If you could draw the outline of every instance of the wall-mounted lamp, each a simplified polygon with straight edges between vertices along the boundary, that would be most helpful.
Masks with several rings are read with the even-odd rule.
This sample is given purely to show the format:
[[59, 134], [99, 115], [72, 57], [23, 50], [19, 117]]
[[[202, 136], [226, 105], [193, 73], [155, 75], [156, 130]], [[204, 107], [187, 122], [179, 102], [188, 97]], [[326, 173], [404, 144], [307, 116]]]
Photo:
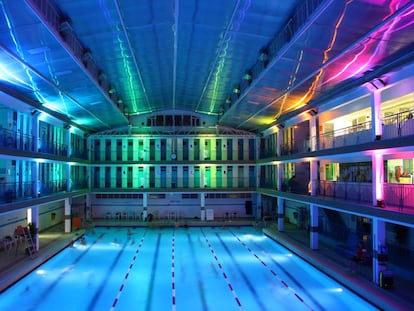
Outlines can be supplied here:
[[39, 111], [35, 109], [35, 110], [32, 111], [31, 114], [33, 116], [40, 114], [40, 111]]
[[285, 126], [284, 124], [280, 123], [281, 124], [277, 124], [277, 126], [279, 129], [283, 129]]

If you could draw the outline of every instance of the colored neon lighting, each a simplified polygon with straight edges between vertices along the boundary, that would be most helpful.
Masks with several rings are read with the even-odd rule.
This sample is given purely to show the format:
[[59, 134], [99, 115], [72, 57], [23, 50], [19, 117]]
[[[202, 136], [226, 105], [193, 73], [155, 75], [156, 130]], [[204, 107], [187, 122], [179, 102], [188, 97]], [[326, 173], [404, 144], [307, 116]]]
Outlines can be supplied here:
[[[302, 49], [299, 54], [299, 58], [295, 69], [293, 74], [290, 76], [287, 88], [287, 90], [291, 89], [292, 86], [296, 80], [297, 74], [299, 70], [302, 63], [304, 53], [303, 49]], [[282, 113], [283, 112], [283, 108], [289, 95], [289, 94], [290, 93], [286, 92], [282, 99], [282, 102], [278, 113], [275, 117], [275, 119], [278, 119]]]
[[[137, 104], [137, 99], [135, 94], [134, 85], [138, 85], [132, 78], [132, 72], [133, 70], [127, 60], [131, 57], [127, 54], [128, 48], [124, 43], [120, 34], [123, 32], [118, 31], [117, 39], [121, 53], [124, 72], [128, 75], [127, 83], [123, 84], [124, 87], [127, 87], [129, 96], [131, 97], [130, 103], [132, 106], [131, 113], [136, 113], [138, 110]], [[111, 17], [110, 12], [106, 6], [103, 1], [100, 4], [106, 18], [108, 24], [113, 25], [118, 30], [119, 30], [117, 24]]]
[[376, 200], [382, 200], [384, 199], [383, 186], [383, 180], [384, 182], [383, 173], [383, 152], [379, 151], [378, 152], [374, 152], [373, 156], [374, 158], [373, 164], [374, 168], [372, 169], [376, 171], [374, 183], [375, 181], [375, 192]]
[[[306, 105], [306, 102], [313, 97], [317, 87], [320, 79], [325, 69], [321, 69], [316, 75], [307, 92], [294, 104], [289, 107], [289, 110], [294, 110]], [[353, 0], [348, 0], [345, 5], [343, 10], [336, 23], [333, 31], [331, 39], [328, 45], [323, 54], [324, 56], [322, 62], [324, 65], [329, 59], [329, 53], [334, 46], [337, 38], [338, 30], [344, 19], [348, 6]], [[290, 77], [290, 80], [288, 85], [287, 90], [289, 90], [296, 79], [296, 76], [300, 66], [303, 56], [303, 50], [301, 50], [298, 63], [296, 67], [294, 75]], [[287, 100], [288, 92], [283, 96], [281, 107], [278, 113], [275, 118], [276, 120], [280, 116], [283, 111], [283, 108]]]
[[[398, 25], [404, 17], [410, 17], [414, 12], [414, 7], [404, 14], [402, 14], [391, 21], [391, 26], [388, 24], [380, 29], [372, 35], [371, 34], [359, 48], [361, 50], [355, 52], [353, 56], [342, 69], [328, 79], [326, 79], [322, 85], [324, 85], [336, 79], [342, 78], [342, 80], [350, 77], [359, 76], [363, 73], [372, 68], [375, 63], [376, 59], [386, 53], [386, 49], [390, 42], [391, 42], [390, 37], [392, 33], [395, 33], [414, 24], [414, 19], [410, 18], [399, 27]], [[389, 6], [389, 14], [382, 19], [384, 21], [395, 13], [401, 3], [400, 1], [392, 1]], [[374, 51], [370, 53], [368, 59], [365, 52], [367, 52], [373, 45], [376, 45]], [[346, 73], [348, 73], [348, 77], [340, 77]]]
[[214, 75], [213, 87], [212, 96], [209, 109], [210, 113], [214, 112], [214, 107], [216, 106], [218, 89], [221, 84], [221, 77], [223, 73], [223, 68], [225, 67], [225, 63], [227, 54], [227, 50], [229, 46], [230, 41], [232, 40], [232, 36], [231, 32], [233, 32], [238, 30], [245, 17], [247, 11], [251, 4], [251, 0], [246, 0], [244, 5], [241, 9], [237, 20], [232, 24], [231, 31], [226, 33], [226, 36], [224, 40], [223, 49], [219, 53], [219, 60], [217, 68]]
[[[329, 52], [331, 51], [335, 44], [337, 37], [339, 28], [342, 23], [346, 13], [348, 6], [354, 0], [348, 0], [345, 4], [342, 13], [335, 24], [330, 42], [325, 50], [323, 54], [324, 56], [322, 61], [322, 65], [326, 63], [329, 59]], [[312, 98], [316, 90], [316, 88], [324, 70], [325, 69], [321, 69], [315, 77], [308, 91], [302, 98], [295, 106], [295, 107], [299, 107], [305, 105], [304, 101], [306, 101], [310, 98]]]

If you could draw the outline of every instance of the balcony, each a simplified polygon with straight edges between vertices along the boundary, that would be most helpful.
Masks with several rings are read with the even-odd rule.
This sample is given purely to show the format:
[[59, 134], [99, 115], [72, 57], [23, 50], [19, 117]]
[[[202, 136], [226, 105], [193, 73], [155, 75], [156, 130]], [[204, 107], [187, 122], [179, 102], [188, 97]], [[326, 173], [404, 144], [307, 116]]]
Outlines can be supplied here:
[[344, 200], [348, 200], [357, 202], [362, 203], [372, 203], [372, 183], [352, 182], [330, 181], [318, 181], [318, 187], [317, 192], [318, 196], [324, 196]]

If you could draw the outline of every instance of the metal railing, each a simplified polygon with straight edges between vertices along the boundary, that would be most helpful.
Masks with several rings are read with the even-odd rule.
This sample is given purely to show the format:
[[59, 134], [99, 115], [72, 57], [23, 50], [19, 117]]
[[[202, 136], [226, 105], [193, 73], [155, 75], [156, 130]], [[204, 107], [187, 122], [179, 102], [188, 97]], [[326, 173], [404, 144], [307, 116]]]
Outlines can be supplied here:
[[318, 148], [316, 149], [321, 150], [335, 148], [354, 145], [361, 144], [372, 141], [372, 124], [371, 121], [340, 129], [334, 131], [321, 134], [319, 136], [316, 140]]
[[402, 210], [405, 208], [414, 208], [414, 200], [411, 198], [414, 198], [414, 185], [410, 184], [401, 184], [385, 183], [383, 187], [384, 187], [384, 201], [385, 205], [396, 206]]
[[414, 110], [403, 112], [384, 117], [383, 122], [383, 128], [382, 139], [388, 139], [393, 138], [410, 135], [414, 135]]
[[5, 129], [0, 129], [0, 147], [1, 147], [9, 149], [25, 151], [31, 152], [35, 151], [34, 148], [34, 139], [31, 135], [23, 134], [19, 132], [14, 131]]
[[16, 200], [23, 199], [31, 198], [34, 196], [33, 193], [33, 186], [32, 182], [26, 182], [24, 183], [0, 183], [0, 201], [8, 203]]
[[368, 194], [372, 194], [372, 183], [352, 182], [328, 181], [319, 181], [318, 184], [317, 195], [323, 196], [359, 202], [363, 202], [368, 203], [372, 202], [372, 195], [366, 195]]

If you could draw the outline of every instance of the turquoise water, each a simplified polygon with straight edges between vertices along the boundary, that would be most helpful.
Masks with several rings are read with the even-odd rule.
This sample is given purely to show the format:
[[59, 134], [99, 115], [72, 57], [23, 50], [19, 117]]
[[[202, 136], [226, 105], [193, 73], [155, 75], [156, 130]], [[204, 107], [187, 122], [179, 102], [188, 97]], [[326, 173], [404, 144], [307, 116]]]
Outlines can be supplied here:
[[35, 270], [1, 295], [1, 310], [95, 310], [207, 310], [211, 311], [250, 310], [376, 310], [371, 305], [258, 231], [251, 227], [229, 228], [212, 227], [182, 228], [103, 228], [96, 228], [85, 235], [86, 245], [78, 241]]

